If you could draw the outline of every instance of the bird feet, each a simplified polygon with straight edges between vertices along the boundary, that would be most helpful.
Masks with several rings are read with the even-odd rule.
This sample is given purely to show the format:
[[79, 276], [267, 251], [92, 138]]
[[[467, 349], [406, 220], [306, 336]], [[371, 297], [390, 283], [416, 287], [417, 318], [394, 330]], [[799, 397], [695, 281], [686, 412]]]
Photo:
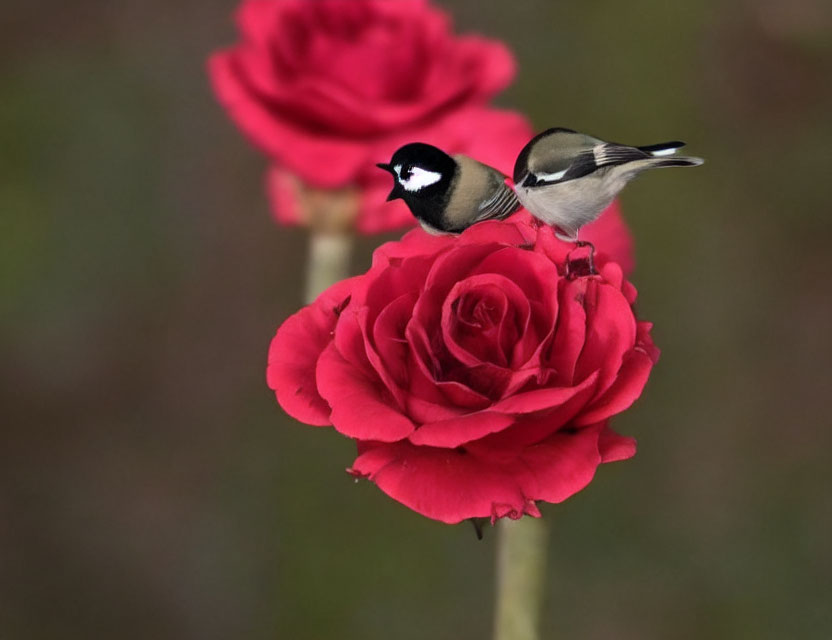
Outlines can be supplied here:
[[597, 275], [598, 273], [595, 267], [594, 260], [595, 249], [592, 243], [585, 241], [575, 240], [576, 247], [567, 254], [566, 263], [566, 275], [567, 279], [572, 280], [581, 277]]

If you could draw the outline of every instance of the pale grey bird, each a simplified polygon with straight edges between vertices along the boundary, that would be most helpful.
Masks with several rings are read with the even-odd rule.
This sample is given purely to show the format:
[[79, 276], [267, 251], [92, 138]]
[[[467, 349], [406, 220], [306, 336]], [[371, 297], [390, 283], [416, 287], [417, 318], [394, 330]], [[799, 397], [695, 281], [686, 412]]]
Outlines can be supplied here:
[[676, 141], [637, 147], [608, 142], [566, 128], [552, 128], [536, 136], [526, 145], [517, 158], [514, 170], [515, 191], [522, 205], [536, 218], [559, 229], [559, 236], [566, 240], [576, 241], [579, 228], [596, 219], [628, 182], [647, 169], [678, 166], [697, 166], [704, 162], [701, 158], [676, 156], [672, 155], [685, 143]]
[[379, 163], [378, 167], [393, 174], [394, 186], [387, 199], [403, 199], [424, 229], [431, 233], [458, 233], [477, 222], [490, 219], [502, 219], [519, 209], [520, 204], [513, 190], [506, 185], [507, 176], [493, 168], [464, 155], [450, 156], [437, 147], [423, 143], [411, 143], [402, 147], [395, 152], [389, 164]]

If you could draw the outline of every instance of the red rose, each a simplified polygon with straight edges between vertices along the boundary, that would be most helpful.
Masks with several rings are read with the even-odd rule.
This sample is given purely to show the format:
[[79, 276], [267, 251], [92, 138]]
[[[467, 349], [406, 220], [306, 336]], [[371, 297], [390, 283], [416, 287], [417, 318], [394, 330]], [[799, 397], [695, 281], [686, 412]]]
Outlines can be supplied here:
[[362, 205], [357, 224], [360, 231], [375, 232], [414, 223], [404, 203], [384, 204], [390, 177], [377, 169], [374, 163], [388, 159], [399, 146], [417, 140], [437, 145], [451, 153], [465, 153], [510, 174], [516, 156], [533, 133], [522, 115], [488, 107], [487, 102], [510, 83], [515, 71], [512, 56], [502, 43], [476, 36], [453, 36], [447, 14], [421, 0], [244, 0], [236, 17], [243, 42], [210, 58], [209, 69], [216, 94], [236, 123], [273, 161], [267, 184], [279, 222], [300, 223], [293, 176], [318, 189], [357, 185], [362, 191]]
[[359, 454], [350, 472], [370, 479], [390, 496], [425, 516], [450, 523], [473, 517], [538, 516], [535, 501], [560, 502], [589, 484], [599, 463], [632, 457], [636, 443], [609, 430], [606, 422], [638, 399], [658, 354], [649, 336], [650, 324], [637, 322], [631, 309], [637, 295], [617, 264], [598, 254], [599, 275], [570, 279], [564, 276], [566, 256], [574, 246], [557, 240], [548, 226], [537, 231], [526, 214], [505, 220], [476, 224], [458, 237], [434, 237], [417, 230], [376, 250], [372, 268], [365, 274], [336, 284], [280, 326], [270, 348], [267, 380], [284, 410], [304, 423], [332, 427], [357, 441]]

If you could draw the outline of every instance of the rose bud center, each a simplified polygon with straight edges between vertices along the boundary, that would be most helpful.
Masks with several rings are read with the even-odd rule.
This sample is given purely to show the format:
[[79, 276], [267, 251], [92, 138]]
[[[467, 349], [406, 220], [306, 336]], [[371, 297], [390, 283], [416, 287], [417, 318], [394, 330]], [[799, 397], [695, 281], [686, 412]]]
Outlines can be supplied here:
[[449, 296], [450, 304], [445, 303], [449, 330], [446, 336], [447, 345], [457, 358], [469, 366], [479, 363], [488, 363], [507, 368], [511, 357], [512, 350], [519, 337], [518, 314], [506, 292], [496, 283], [481, 283], [473, 284], [469, 282], [459, 283]]

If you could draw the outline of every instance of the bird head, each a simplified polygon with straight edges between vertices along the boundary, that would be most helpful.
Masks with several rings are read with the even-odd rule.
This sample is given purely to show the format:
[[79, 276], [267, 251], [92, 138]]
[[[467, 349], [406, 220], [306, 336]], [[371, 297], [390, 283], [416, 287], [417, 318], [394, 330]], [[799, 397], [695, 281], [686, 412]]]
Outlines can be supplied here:
[[394, 153], [390, 162], [376, 164], [380, 168], [389, 172], [393, 176], [394, 186], [387, 198], [388, 201], [401, 198], [409, 204], [414, 199], [434, 196], [445, 191], [450, 184], [456, 169], [456, 162], [446, 153], [434, 146], [422, 143], [411, 143], [400, 148]]

